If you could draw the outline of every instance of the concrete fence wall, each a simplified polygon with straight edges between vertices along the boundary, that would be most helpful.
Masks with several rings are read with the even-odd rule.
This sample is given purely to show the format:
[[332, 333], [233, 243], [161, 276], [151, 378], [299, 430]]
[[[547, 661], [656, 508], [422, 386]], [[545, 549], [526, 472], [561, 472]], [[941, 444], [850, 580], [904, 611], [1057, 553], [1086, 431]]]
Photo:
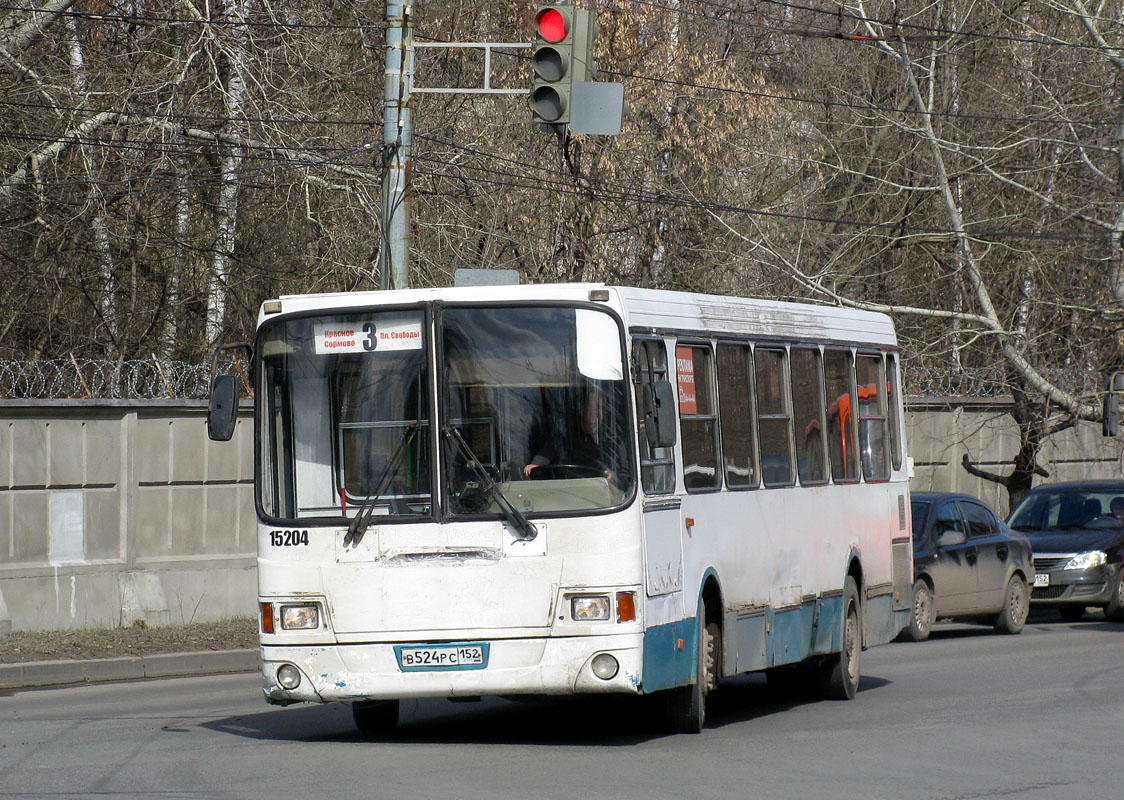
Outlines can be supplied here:
[[[0, 401], [0, 631], [129, 626], [139, 619], [150, 625], [187, 623], [256, 614], [255, 529], [252, 493], [252, 428], [247, 407], [230, 443], [211, 443], [205, 433], [205, 403], [184, 401]], [[908, 444], [915, 463], [914, 489], [961, 490], [980, 496], [1005, 513], [1008, 505], [1004, 489], [965, 473], [960, 462], [966, 452], [981, 468], [1005, 474], [1017, 445], [1016, 430], [1002, 402], [949, 403], [914, 398], [907, 411]], [[1042, 459], [1053, 480], [1124, 476], [1120, 442], [1101, 438], [1099, 426], [1086, 425], [1051, 438]]]
[[248, 414], [240, 420], [232, 443], [212, 443], [206, 438], [205, 403], [161, 401], [0, 401], [0, 628], [31, 630], [129, 626], [139, 619], [148, 624], [172, 624], [253, 615], [256, 592], [254, 526], [252, 494], [252, 428]]
[[[980, 497], [1003, 515], [1009, 512], [1007, 490], [996, 483], [972, 476], [962, 466], [963, 456], [968, 455], [974, 466], [991, 473], [1005, 475], [1011, 471], [1011, 460], [1018, 450], [1018, 429], [1009, 413], [1010, 401], [931, 398], [907, 398], [906, 421], [909, 452], [914, 461], [914, 476], [910, 484], [913, 490], [960, 491]], [[1050, 477], [1035, 477], [1035, 483], [1090, 479], [1124, 479], [1124, 438], [1106, 439], [1102, 434], [1100, 424], [1082, 423], [1078, 426], [1052, 436], [1043, 445], [1039, 461]]]

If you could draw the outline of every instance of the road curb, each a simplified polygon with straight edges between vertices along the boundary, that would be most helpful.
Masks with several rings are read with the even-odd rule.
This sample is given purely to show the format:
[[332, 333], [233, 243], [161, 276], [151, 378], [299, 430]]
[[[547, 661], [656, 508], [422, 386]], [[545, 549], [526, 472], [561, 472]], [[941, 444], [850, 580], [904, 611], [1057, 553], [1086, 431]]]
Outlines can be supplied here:
[[96, 682], [257, 671], [259, 667], [259, 649], [245, 649], [163, 654], [146, 656], [129, 656], [103, 659], [47, 661], [0, 664], [0, 689], [44, 687]]

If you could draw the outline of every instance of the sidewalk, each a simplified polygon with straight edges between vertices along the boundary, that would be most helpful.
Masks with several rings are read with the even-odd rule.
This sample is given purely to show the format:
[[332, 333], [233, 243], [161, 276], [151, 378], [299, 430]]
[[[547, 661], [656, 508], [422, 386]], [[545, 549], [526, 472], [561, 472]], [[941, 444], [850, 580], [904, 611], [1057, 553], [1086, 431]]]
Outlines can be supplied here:
[[98, 659], [46, 661], [0, 664], [0, 689], [44, 687], [97, 682], [258, 671], [259, 667], [259, 652], [257, 648], [247, 649], [206, 651]]

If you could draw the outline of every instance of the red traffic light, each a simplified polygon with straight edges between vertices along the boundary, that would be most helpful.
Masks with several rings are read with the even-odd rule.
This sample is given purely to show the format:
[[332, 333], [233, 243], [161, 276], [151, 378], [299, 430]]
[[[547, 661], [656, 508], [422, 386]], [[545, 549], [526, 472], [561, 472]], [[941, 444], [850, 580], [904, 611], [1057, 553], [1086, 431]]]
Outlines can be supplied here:
[[556, 43], [562, 41], [567, 35], [565, 16], [557, 9], [548, 7], [540, 11], [536, 17], [535, 23], [538, 34], [547, 42]]

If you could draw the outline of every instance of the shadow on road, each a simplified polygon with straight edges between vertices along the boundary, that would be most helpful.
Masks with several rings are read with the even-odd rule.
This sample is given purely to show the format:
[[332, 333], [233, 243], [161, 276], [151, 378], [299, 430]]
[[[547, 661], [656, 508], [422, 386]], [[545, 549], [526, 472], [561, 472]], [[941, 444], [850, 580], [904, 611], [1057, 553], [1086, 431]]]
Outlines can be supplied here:
[[[1024, 630], [1034, 629], [1046, 631], [1062, 626], [1076, 630], [1109, 632], [1117, 634], [1124, 632], [1124, 622], [1114, 622], [1106, 619], [1101, 609], [1090, 608], [1080, 620], [1066, 620], [1054, 609], [1032, 609], [1028, 616]], [[932, 627], [928, 641], [953, 640], [964, 640], [979, 637], [1005, 636], [996, 632], [990, 624], [957, 621], [938, 622]], [[925, 643], [904, 642], [906, 646], [916, 647]]]
[[[989, 637], [1003, 635], [998, 633], [991, 625], [973, 625], [961, 623], [941, 623], [933, 626], [930, 632], [929, 640], [956, 639], [968, 639], [976, 637]], [[918, 644], [912, 642], [906, 644]]]
[[1111, 632], [1118, 633], [1124, 632], [1124, 622], [1110, 620], [1105, 615], [1103, 609], [1090, 607], [1086, 609], [1084, 615], [1078, 620], [1066, 620], [1058, 611], [1051, 609], [1032, 609], [1026, 624], [1047, 625], [1063, 625], [1074, 629]]
[[[670, 735], [661, 713], [659, 698], [604, 695], [560, 698], [530, 698], [518, 701], [487, 697], [478, 702], [456, 703], [441, 699], [402, 700], [398, 729], [383, 737], [372, 737], [356, 731], [349, 706], [341, 703], [269, 709], [260, 713], [213, 720], [202, 724], [203, 728], [245, 738], [276, 741], [392, 742], [399, 743], [527, 745], [621, 747], [633, 746]], [[769, 686], [763, 674], [749, 674], [726, 679], [708, 701], [707, 729], [751, 721], [812, 702], [830, 702], [807, 695], [780, 692]], [[860, 693], [886, 686], [890, 681], [865, 675], [860, 682]]]
[[398, 727], [390, 734], [376, 738], [356, 731], [349, 706], [341, 703], [273, 709], [258, 714], [214, 720], [203, 724], [205, 728], [247, 738], [280, 741], [315, 741], [457, 744], [461, 743], [515, 745], [631, 746], [666, 735], [658, 726], [654, 707], [643, 698], [607, 696], [516, 701], [488, 697], [478, 702], [456, 703], [441, 699], [402, 700]]
[[[751, 673], [723, 680], [719, 690], [713, 698], [714, 702], [708, 705], [707, 727], [716, 727], [753, 721], [802, 705], [836, 702], [823, 699], [813, 689], [781, 691], [769, 685], [764, 673]], [[889, 685], [891, 681], [874, 676], [860, 676], [859, 695]]]

